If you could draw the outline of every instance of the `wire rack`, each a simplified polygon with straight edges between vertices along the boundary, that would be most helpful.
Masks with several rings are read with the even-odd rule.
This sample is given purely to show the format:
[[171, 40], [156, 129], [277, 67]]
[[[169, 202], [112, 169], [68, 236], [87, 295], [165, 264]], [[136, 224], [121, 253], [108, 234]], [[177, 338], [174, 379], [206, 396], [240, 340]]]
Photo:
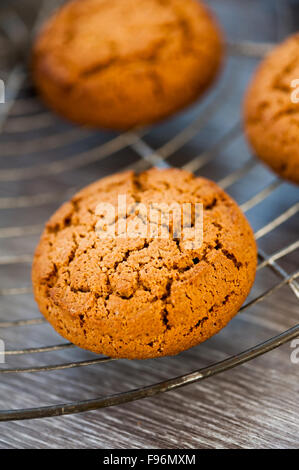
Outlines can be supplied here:
[[[259, 221], [263, 222], [254, 234], [259, 245], [259, 273], [270, 270], [276, 277], [275, 283], [265, 290], [258, 287], [240, 311], [246, 311], [287, 286], [291, 297], [299, 300], [298, 271], [289, 272], [281, 265], [284, 258], [295, 253], [299, 247], [299, 240], [290, 239], [285, 245], [271, 254], [266, 253], [261, 242], [294, 219], [299, 210], [299, 202], [293, 200], [270, 220], [258, 208], [280, 190], [284, 193], [296, 190], [270, 173], [252, 156], [248, 155], [238, 161], [234, 158], [231, 166], [218, 159], [220, 155], [242, 137], [242, 127], [238, 118], [235, 123], [228, 121], [224, 131], [219, 132], [218, 120], [223, 121], [223, 116], [217, 117], [227, 101], [233, 101], [236, 83], [232, 81], [229, 66], [218, 86], [204, 102], [182, 116], [160, 126], [128, 132], [118, 135], [75, 129], [61, 121], [42, 106], [35, 96], [23, 65], [16, 65], [8, 76], [6, 82], [6, 105], [1, 105], [0, 130], [1, 185], [0, 204], [0, 216], [11, 222], [0, 227], [0, 241], [10, 241], [15, 248], [17, 241], [26, 238], [36, 240], [42, 229], [42, 223], [37, 222], [44, 207], [57, 207], [79, 188], [71, 186], [64, 175], [76, 174], [81, 186], [92, 180], [92, 173], [83, 171], [90, 166], [105, 174], [130, 168], [139, 171], [155, 166], [162, 167], [179, 166], [196, 173], [200, 170], [202, 174], [216, 180], [228, 193], [236, 187], [250, 185], [252, 192], [252, 179], [261, 174], [262, 186], [239, 204], [246, 214], [259, 214]], [[200, 369], [132, 390], [82, 401], [69, 402], [31, 408], [0, 410], [0, 421], [40, 418], [76, 413], [117, 405], [152, 396], [203, 380], [244, 363], [264, 354], [299, 336], [299, 323], [289, 329], [239, 353]], [[0, 375], [11, 374], [44, 373], [107, 363], [113, 359], [93, 355], [89, 359], [77, 360], [79, 350], [72, 344], [64, 342], [40, 347], [28, 347], [5, 350], [6, 359], [30, 356], [30, 367], [0, 367]], [[0, 258], [0, 267], [7, 269], [9, 285], [0, 288], [0, 303], [2, 298], [14, 299], [19, 296], [32, 296], [29, 278], [24, 279], [24, 285], [13, 285], [14, 277], [22, 279], [22, 266], [31, 264], [32, 254], [23, 253], [17, 254], [11, 247]], [[271, 44], [243, 42], [229, 45], [229, 52], [235, 65], [241, 60], [244, 67], [254, 57], [261, 57], [271, 48]], [[3, 331], [24, 329], [21, 337], [26, 336], [26, 327], [47, 325], [45, 319], [37, 315], [10, 320], [2, 319], [0, 323], [0, 338]], [[74, 358], [67, 362], [42, 365], [40, 357], [47, 353], [73, 350]], [[19, 209], [30, 210], [29, 223], [20, 223]], [[38, 192], [30, 193], [32, 181], [38, 181]], [[23, 28], [19, 25], [18, 43], [22, 42]], [[53, 186], [53, 190], [45, 191], [46, 181]], [[213, 135], [205, 130], [206, 126], [212, 124]], [[40, 161], [46, 156], [46, 163]], [[26, 161], [24, 155], [30, 155]]]

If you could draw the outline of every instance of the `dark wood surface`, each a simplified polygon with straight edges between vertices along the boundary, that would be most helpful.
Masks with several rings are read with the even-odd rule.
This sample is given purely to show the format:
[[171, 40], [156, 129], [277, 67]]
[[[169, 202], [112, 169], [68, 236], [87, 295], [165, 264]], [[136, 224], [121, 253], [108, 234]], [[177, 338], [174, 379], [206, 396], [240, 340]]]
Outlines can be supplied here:
[[[299, 441], [298, 430], [299, 364], [292, 364], [290, 357], [292, 350], [289, 344], [237, 368], [196, 384], [148, 399], [108, 409], [57, 418], [0, 423], [0, 448], [185, 448], [298, 448]], [[18, 103], [14, 107], [0, 137], [0, 264], [4, 256], [32, 255], [40, 233], [19, 237], [1, 237], [4, 228], [24, 225], [28, 227], [43, 224], [65, 197], [65, 191], [85, 184], [137, 161], [139, 157], [134, 149], [128, 148], [93, 164], [72, 168], [73, 159], [76, 154], [112, 138], [110, 133], [89, 134], [85, 131], [75, 131], [76, 145], [65, 145], [59, 150], [44, 150], [43, 136], [54, 135], [54, 140], [66, 138], [73, 129], [48, 113], [37, 100], [27, 100], [28, 92], [23, 90]], [[277, 334], [298, 323], [298, 300], [288, 284], [236, 317], [220, 334], [203, 344], [174, 358], [145, 361], [117, 361], [106, 364], [52, 372], [0, 375], [0, 409], [25, 408], [94, 398], [132, 389], [190, 372], [244, 350]], [[218, 101], [218, 111], [199, 129], [194, 138], [168, 159], [169, 164], [181, 166], [212, 146], [240, 120], [240, 105], [243, 93], [258, 60], [241, 57], [230, 57], [218, 86], [203, 103], [177, 118], [154, 128], [143, 139], [153, 148], [159, 148], [196, 117], [201, 109], [214, 100]], [[276, 42], [298, 27], [295, 1], [291, 9], [286, 8], [287, 2], [251, 0], [214, 0], [209, 2], [219, 16], [230, 41], [252, 41]], [[246, 214], [256, 232], [298, 202], [298, 187], [285, 183]], [[44, 346], [64, 342], [48, 324], [0, 329], [0, 338], [4, 340], [7, 350]], [[241, 134], [237, 139], [220, 149], [215, 158], [199, 171], [217, 182], [244, 165], [250, 157], [249, 150]], [[22, 356], [7, 356], [2, 368], [27, 367], [89, 359], [96, 357], [77, 348], [73, 350]], [[277, 178], [259, 164], [235, 184], [226, 189], [241, 205]], [[31, 294], [0, 296], [1, 321], [38, 318], [39, 312]], [[258, 242], [269, 255], [298, 240], [298, 213]], [[30, 286], [30, 263], [4, 263], [0, 266], [1, 290]], [[267, 267], [260, 271], [250, 298], [254, 298], [281, 281], [280, 277]], [[278, 261], [280, 265], [289, 275], [298, 270], [298, 250]], [[40, 176], [34, 176], [40, 166], [67, 159], [70, 163], [63, 172], [51, 175], [51, 166]], [[56, 194], [57, 200], [44, 205], [39, 197], [32, 206], [19, 196], [32, 196], [40, 193]], [[13, 169], [32, 168], [20, 178]], [[25, 107], [32, 115], [18, 115]], [[41, 149], [32, 153], [28, 143]], [[20, 203], [20, 208], [8, 207]]]

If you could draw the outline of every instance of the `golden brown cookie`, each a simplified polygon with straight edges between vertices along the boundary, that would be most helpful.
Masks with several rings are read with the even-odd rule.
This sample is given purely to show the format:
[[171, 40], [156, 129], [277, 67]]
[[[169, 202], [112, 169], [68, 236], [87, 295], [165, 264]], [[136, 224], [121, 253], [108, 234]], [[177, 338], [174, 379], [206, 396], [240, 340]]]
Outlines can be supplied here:
[[[57, 331], [74, 344], [97, 353], [119, 358], [142, 359], [176, 354], [200, 343], [221, 330], [237, 312], [249, 293], [255, 277], [257, 257], [255, 241], [252, 231], [245, 217], [234, 201], [214, 183], [181, 170], [161, 170], [153, 169], [139, 175], [129, 172], [105, 178], [82, 190], [55, 213], [47, 224], [36, 251], [33, 266], [33, 284], [35, 297], [41, 311]], [[202, 202], [204, 209], [203, 244], [194, 249], [186, 248], [183, 237], [174, 238], [171, 231], [168, 238], [133, 238], [101, 238], [96, 230], [101, 219], [97, 208], [100, 203], [117, 205], [119, 195], [126, 195], [127, 201], [125, 220], [129, 223], [139, 215], [142, 220], [150, 218], [144, 212], [136, 209], [136, 203], [142, 203], [147, 207], [156, 203], [170, 204], [176, 201], [179, 205]]]
[[299, 104], [298, 100], [299, 74], [299, 34], [295, 34], [273, 50], [270, 54], [262, 63], [256, 73], [247, 93], [245, 104], [245, 130], [250, 143], [256, 154], [269, 166], [282, 177], [299, 184]]
[[120, 130], [147, 124], [161, 120], [190, 104], [204, 92], [214, 79], [219, 69], [223, 53], [222, 41], [218, 26], [205, 6], [195, 0], [74, 0], [58, 11], [48, 22], [36, 40], [33, 52], [32, 69], [35, 83], [44, 100], [51, 108], [65, 117], [84, 126], [109, 128]]

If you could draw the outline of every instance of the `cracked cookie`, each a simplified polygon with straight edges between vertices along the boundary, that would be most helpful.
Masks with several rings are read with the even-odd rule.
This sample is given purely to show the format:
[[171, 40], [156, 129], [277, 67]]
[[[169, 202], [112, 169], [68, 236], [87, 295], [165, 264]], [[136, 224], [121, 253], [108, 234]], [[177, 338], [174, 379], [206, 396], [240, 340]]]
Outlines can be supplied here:
[[[127, 172], [102, 179], [82, 190], [56, 212], [48, 222], [35, 253], [32, 276], [35, 298], [42, 313], [59, 333], [73, 343], [85, 349], [117, 358], [143, 359], [177, 354], [204, 341], [222, 329], [238, 311], [249, 293], [255, 278], [257, 255], [253, 233], [245, 217], [235, 202], [212, 181], [196, 177], [186, 171], [175, 169], [163, 170], [153, 169], [138, 175]], [[203, 204], [203, 243], [193, 249], [186, 249], [182, 238], [176, 238], [170, 229], [168, 238], [116, 237], [101, 238], [96, 230], [99, 220], [98, 203], [116, 206], [119, 195], [126, 195], [128, 209], [123, 216], [127, 221], [136, 216], [135, 204], [142, 203], [147, 207], [154, 204], [190, 204], [193, 208], [197, 202]]]
[[222, 38], [217, 24], [203, 4], [194, 0], [74, 0], [59, 10], [47, 23], [35, 41], [32, 60], [32, 72], [37, 88], [45, 102], [55, 111], [72, 121], [88, 127], [99, 127], [122, 130], [159, 121], [189, 105], [201, 95], [213, 81], [219, 70], [223, 54]]
[[293, 87], [294, 81], [299, 79], [299, 34], [295, 34], [274, 49], [262, 63], [255, 75], [247, 93], [245, 101], [245, 129], [249, 142], [258, 157], [283, 178], [299, 184], [299, 103], [291, 98], [295, 91]]

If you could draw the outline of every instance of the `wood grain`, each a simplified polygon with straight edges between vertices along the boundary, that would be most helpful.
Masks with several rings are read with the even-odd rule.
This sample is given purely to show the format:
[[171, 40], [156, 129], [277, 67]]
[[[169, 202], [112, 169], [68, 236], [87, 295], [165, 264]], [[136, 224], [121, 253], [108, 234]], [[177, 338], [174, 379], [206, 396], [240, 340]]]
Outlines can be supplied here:
[[[285, 345], [277, 350], [238, 368], [193, 385], [152, 398], [109, 409], [57, 418], [0, 423], [0, 448], [158, 448], [184, 448], [298, 448], [299, 418], [298, 414], [299, 364], [291, 364], [291, 346]], [[24, 408], [93, 398], [132, 389], [192, 371], [242, 351], [298, 323], [298, 301], [288, 285], [234, 319], [226, 329], [207, 342], [176, 357], [139, 362], [121, 361], [70, 370], [31, 374], [0, 375], [1, 409]], [[34, 109], [31, 116], [10, 117], [0, 138], [0, 173], [13, 168], [35, 167], [64, 160], [110, 139], [111, 133], [85, 134], [75, 146], [66, 145], [60, 150], [28, 152], [26, 148], [30, 139], [37, 145], [43, 135], [59, 133], [65, 137], [73, 128], [48, 114], [37, 100], [30, 103]], [[240, 103], [250, 76], [256, 65], [256, 60], [236, 57], [229, 60], [218, 87], [201, 106], [205, 106], [213, 97], [218, 96], [219, 108], [216, 114], [182, 149], [170, 157], [169, 163], [180, 166], [216, 143], [240, 118]], [[214, 0], [209, 2], [219, 15], [230, 40], [277, 41], [285, 32], [298, 28], [294, 14], [290, 24], [288, 15], [277, 16], [276, 2], [252, 0]], [[138, 160], [136, 152], [128, 148], [100, 161], [58, 174], [46, 174], [42, 177], [0, 182], [0, 204], [13, 204], [16, 197], [41, 193], [57, 194], [70, 188], [79, 187]], [[285, 184], [247, 214], [254, 229], [258, 230], [298, 201], [298, 188]], [[251, 155], [241, 135], [228, 146], [223, 147], [215, 159], [200, 170], [200, 174], [218, 181], [243, 165]], [[48, 324], [34, 326], [0, 329], [0, 335], [9, 349], [64, 343]], [[63, 199], [46, 204], [36, 202], [34, 206], [0, 210], [0, 229], [22, 225], [42, 225]], [[26, 367], [94, 358], [96, 356], [77, 349], [19, 357], [9, 356], [0, 368]], [[240, 203], [246, 202], [276, 178], [261, 165], [257, 165], [244, 179], [226, 189]], [[1, 322], [39, 317], [38, 309], [31, 295], [0, 296]], [[298, 239], [298, 216], [292, 218], [273, 232], [260, 240], [260, 245], [269, 255]], [[146, 142], [155, 148], [163, 144], [198, 114], [196, 106], [178, 118], [154, 128], [146, 137]], [[0, 265], [1, 289], [30, 286], [30, 263]], [[32, 254], [40, 234], [0, 239], [0, 256]], [[259, 272], [251, 299], [282, 280], [268, 268]], [[298, 270], [298, 250], [280, 261], [280, 265], [290, 274]], [[17, 156], [10, 155], [11, 142], [17, 147]], [[20, 104], [12, 110], [17, 115]]]

